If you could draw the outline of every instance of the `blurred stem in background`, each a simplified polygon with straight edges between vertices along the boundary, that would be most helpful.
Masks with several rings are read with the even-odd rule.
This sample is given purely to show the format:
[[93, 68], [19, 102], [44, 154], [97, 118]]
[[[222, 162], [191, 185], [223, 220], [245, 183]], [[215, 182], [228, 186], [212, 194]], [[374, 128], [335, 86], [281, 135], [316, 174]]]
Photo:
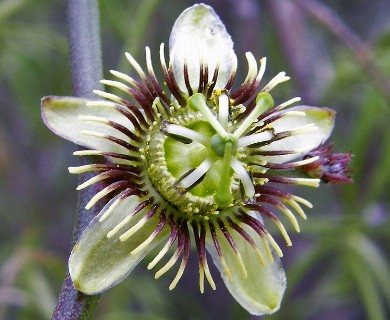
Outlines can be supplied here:
[[[93, 90], [99, 87], [99, 81], [103, 78], [102, 71], [102, 59], [100, 39], [99, 14], [98, 4], [96, 0], [68, 0], [68, 31], [69, 53], [71, 68], [73, 90], [73, 94], [78, 97], [89, 98], [93, 99]], [[52, 320], [67, 319], [91, 319], [99, 300], [99, 296], [87, 296], [75, 290], [72, 281], [67, 273], [56, 307], [52, 316]], [[84, 209], [85, 205], [92, 195], [96, 193], [96, 186], [83, 191], [79, 192], [79, 198], [77, 208], [77, 218], [74, 226], [73, 243], [78, 239], [82, 232], [100, 209], [99, 205], [89, 210]], [[86, 165], [89, 160], [82, 156], [80, 160], [80, 165]], [[84, 176], [79, 178], [84, 181], [88, 177]]]

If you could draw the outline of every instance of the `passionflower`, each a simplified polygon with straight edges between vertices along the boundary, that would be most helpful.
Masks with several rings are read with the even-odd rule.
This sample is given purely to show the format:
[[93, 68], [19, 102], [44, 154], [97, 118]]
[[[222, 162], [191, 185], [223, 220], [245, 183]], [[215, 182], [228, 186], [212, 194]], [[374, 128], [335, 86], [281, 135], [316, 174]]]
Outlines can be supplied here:
[[164, 43], [160, 46], [159, 61], [163, 81], [159, 81], [155, 73], [150, 50], [146, 46], [146, 70], [128, 52], [125, 56], [138, 75], [137, 79], [117, 71], [110, 71], [117, 80], [102, 80], [102, 84], [124, 93], [119, 95], [101, 91], [94, 91], [103, 100], [89, 101], [68, 97], [47, 97], [43, 99], [43, 120], [54, 133], [88, 149], [74, 152], [78, 156], [101, 156], [105, 162], [69, 168], [70, 173], [96, 172], [95, 176], [76, 187], [80, 190], [99, 182], [105, 182], [105, 187], [94, 195], [87, 205], [87, 210], [103, 199], [110, 199], [86, 229], [74, 247], [69, 260], [69, 271], [76, 288], [87, 294], [96, 294], [106, 290], [123, 280], [142, 259], [157, 246], [157, 252], [149, 261], [148, 269], [158, 268], [154, 277], [158, 278], [178, 264], [177, 271], [168, 289], [173, 289], [181, 278], [190, 257], [191, 238], [195, 244], [199, 265], [199, 287], [203, 293], [205, 278], [213, 290], [215, 285], [209, 266], [208, 254], [219, 271], [228, 289], [237, 301], [252, 314], [261, 315], [278, 310], [286, 285], [285, 273], [281, 265], [282, 250], [267, 229], [267, 224], [274, 224], [280, 231], [287, 245], [292, 243], [282, 221], [288, 221], [299, 232], [296, 215], [306, 219], [302, 206], [312, 208], [310, 202], [285, 190], [284, 185], [301, 185], [318, 187], [320, 178], [302, 177], [299, 168], [317, 161], [319, 156], [303, 157], [318, 147], [329, 137], [333, 128], [335, 112], [329, 109], [301, 105], [289, 107], [301, 99], [295, 98], [276, 104], [270, 92], [277, 85], [289, 79], [283, 71], [266, 84], [261, 84], [267, 60], [263, 57], [258, 64], [252, 53], [245, 53], [248, 64], [247, 76], [241, 85], [233, 85], [238, 65], [232, 41], [223, 24], [212, 8], [203, 4], [198, 4], [184, 11], [175, 22], [169, 41], [169, 58], [167, 63]]

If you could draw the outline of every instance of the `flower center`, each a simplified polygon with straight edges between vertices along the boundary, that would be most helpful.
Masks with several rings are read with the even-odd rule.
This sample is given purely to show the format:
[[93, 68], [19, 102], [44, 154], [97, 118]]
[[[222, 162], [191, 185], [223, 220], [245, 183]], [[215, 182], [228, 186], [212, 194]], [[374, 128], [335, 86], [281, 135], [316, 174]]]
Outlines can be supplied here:
[[230, 119], [231, 115], [228, 95], [224, 93], [214, 94], [207, 102], [204, 94], [196, 93], [187, 100], [188, 108], [178, 108], [178, 114], [171, 118], [157, 122], [152, 126], [145, 151], [148, 173], [153, 184], [163, 198], [180, 211], [190, 215], [208, 216], [218, 214], [220, 210], [246, 202], [254, 197], [254, 185], [244, 162], [246, 157], [245, 148], [238, 148], [240, 138], [255, 121], [262, 112], [272, 106], [272, 99], [269, 94], [263, 94], [251, 115], [235, 127]]

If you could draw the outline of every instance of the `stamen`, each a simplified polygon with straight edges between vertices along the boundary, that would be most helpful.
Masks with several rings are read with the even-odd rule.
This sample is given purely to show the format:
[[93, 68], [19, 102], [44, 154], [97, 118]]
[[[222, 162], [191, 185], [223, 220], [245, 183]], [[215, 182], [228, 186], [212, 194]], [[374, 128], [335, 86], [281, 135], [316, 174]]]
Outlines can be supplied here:
[[263, 177], [268, 179], [273, 182], [286, 184], [290, 184], [297, 185], [315, 187], [319, 187], [320, 182], [321, 180], [320, 179], [310, 178], [295, 178], [285, 177], [275, 176], [263, 175]]
[[175, 277], [171, 283], [169, 287], [169, 290], [173, 290], [176, 286], [178, 282], [181, 278], [183, 274], [188, 261], [190, 250], [190, 238], [189, 236], [187, 227], [184, 227], [182, 231], [184, 238], [185, 236], [184, 242], [184, 246], [183, 251], [184, 251], [181, 263], [177, 273]]
[[283, 257], [283, 253], [279, 246], [274, 239], [270, 233], [266, 233], [266, 236], [269, 243], [270, 241], [270, 243], [276, 252], [279, 257]]
[[[193, 232], [198, 253], [199, 261], [199, 280], [200, 292], [204, 294], [204, 274], [213, 290], [217, 289], [213, 280], [207, 263], [205, 247], [205, 229], [203, 224], [194, 220], [192, 223]], [[200, 227], [200, 232], [198, 228], [198, 227]]]
[[207, 137], [200, 133], [194, 130], [181, 126], [174, 124], [168, 124], [165, 130], [169, 133], [180, 136], [186, 138], [188, 138], [192, 140], [202, 144], [202, 145], [206, 145], [209, 143], [209, 139]]
[[117, 106], [117, 104], [104, 100], [95, 101], [97, 100], [93, 101], [90, 101], [86, 103], [86, 106], [89, 107], [94, 107], [98, 108], [101, 107], [105, 107], [116, 108]]
[[178, 230], [177, 227], [172, 227], [172, 228], [169, 240], [168, 240], [164, 246], [153, 260], [148, 264], [147, 269], [150, 270], [161, 260], [172, 246], [176, 240], [178, 234]]
[[224, 89], [228, 91], [232, 88], [237, 70], [238, 63], [237, 60], [237, 55], [232, 52], [230, 55], [230, 57], [232, 64], [231, 70], [227, 84], [226, 84]]
[[287, 201], [286, 202], [302, 217], [305, 221], [307, 218], [307, 217], [300, 205], [297, 203], [299, 202], [297, 202], [292, 199], [291, 199]]
[[263, 255], [260, 251], [256, 244], [252, 238], [243, 228], [233, 221], [230, 217], [226, 217], [226, 219], [229, 223], [232, 228], [250, 244], [255, 251], [257, 256], [258, 256], [259, 261], [262, 266], [265, 266], [265, 261]]
[[171, 105], [172, 101], [170, 100], [165, 92], [163, 92], [156, 77], [153, 67], [150, 48], [147, 45], [145, 48], [146, 63], [147, 67], [150, 77], [151, 83], [152, 81], [153, 86], [156, 91], [158, 95], [167, 105]]
[[316, 123], [310, 123], [293, 129], [290, 131], [291, 135], [296, 135], [304, 133], [307, 133], [315, 131], [319, 129], [315, 124]]
[[[265, 238], [264, 238], [267, 233], [264, 226], [260, 220], [259, 222], [259, 218], [255, 218], [251, 215], [247, 212], [241, 209], [238, 213], [234, 214], [238, 220], [246, 224], [250, 227], [258, 234], [261, 239], [265, 249], [268, 257], [271, 262], [273, 262], [273, 257], [271, 251], [267, 242]], [[252, 205], [248, 206], [251, 207], [255, 207]]]
[[116, 190], [131, 186], [130, 185], [130, 182], [126, 180], [125, 181], [121, 181], [115, 182], [106, 187], [94, 195], [86, 205], [85, 208], [88, 210], [101, 199], [108, 194]]
[[273, 137], [272, 133], [269, 131], [264, 131], [259, 133], [253, 134], [246, 136], [241, 137], [238, 139], [236, 144], [237, 148], [242, 148], [247, 146], [250, 145], [267, 141], [272, 139]]
[[231, 164], [232, 169], [234, 170], [241, 182], [244, 188], [245, 193], [248, 198], [253, 198], [255, 194], [255, 190], [253, 182], [249, 175], [241, 163], [241, 162], [236, 159], [236, 158], [232, 157]]
[[313, 204], [311, 203], [307, 200], [298, 196], [294, 195], [292, 195], [292, 199], [298, 202], [303, 204], [304, 205], [309, 208], [313, 208]]
[[299, 167], [304, 165], [309, 164], [318, 160], [320, 158], [317, 156], [315, 157], [309, 158], [293, 162], [286, 163], [276, 164], [270, 162], [264, 165], [266, 168], [273, 169], [289, 169]]
[[278, 218], [270, 211], [263, 206], [259, 204], [255, 204], [251, 205], [248, 205], [249, 208], [253, 209], [261, 214], [262, 214], [269, 218], [273, 221], [280, 231], [286, 242], [288, 246], [292, 246], [291, 240], [284, 226]]
[[123, 99], [118, 96], [111, 93], [108, 93], [104, 91], [98, 90], [93, 90], [94, 93], [99, 96], [103, 98], [105, 98], [118, 103], [118, 104], [122, 104]]
[[219, 122], [226, 131], [228, 123], [229, 115], [229, 99], [226, 93], [222, 93], [219, 97], [219, 109], [218, 120]]
[[221, 175], [219, 186], [214, 198], [215, 203], [221, 208], [225, 208], [229, 206], [233, 201], [233, 196], [231, 195], [230, 186], [231, 185], [230, 180], [231, 178], [230, 171], [232, 155], [232, 142], [226, 142], [224, 150], [224, 156], [223, 161], [222, 172], [220, 172], [220, 177]]
[[[130, 88], [126, 85], [121, 82], [111, 80], [107, 80], [103, 79], [104, 80], [100, 80], [100, 83], [116, 88], [127, 93], [128, 93]], [[133, 80], [131, 84], [134, 86], [136, 86], [136, 82], [131, 78], [128, 76], [127, 75], [129, 81]], [[110, 71], [110, 72], [115, 75], [119, 74], [121, 73], [113, 70]], [[123, 74], [121, 74], [124, 76], [127, 76]]]
[[212, 161], [210, 159], [206, 158], [199, 166], [181, 181], [181, 186], [186, 189], [190, 187], [195, 183], [209, 170], [212, 165]]
[[130, 254], [132, 255], [136, 255], [137, 254], [146, 248], [157, 236], [162, 230], [164, 227], [166, 223], [166, 219], [164, 215], [160, 215], [160, 222], [159, 224], [149, 237], [132, 251], [131, 252]]
[[246, 52], [245, 55], [248, 65], [248, 72], [245, 80], [244, 81], [243, 85], [247, 87], [248, 86], [256, 79], [257, 73], [257, 64], [256, 60], [251, 52]]
[[133, 67], [142, 79], [146, 79], [146, 76], [143, 70], [136, 60], [133, 57], [130, 53], [126, 52], [125, 55], [128, 61]]
[[170, 259], [155, 275], [155, 279], [157, 279], [159, 278], [173, 267], [179, 258], [183, 249], [183, 247], [180, 247], [178, 246], [173, 255]]
[[81, 184], [75, 189], [78, 190], [78, 191], [90, 186], [100, 181], [110, 178], [118, 177], [122, 177], [127, 174], [126, 173], [120, 170], [115, 171], [117, 172], [108, 171], [101, 173], [87, 180]]
[[277, 85], [290, 79], [290, 77], [286, 76], [286, 73], [284, 72], [280, 72], [260, 91], [264, 92], [268, 92], [274, 88]]
[[137, 151], [140, 149], [134, 145], [127, 142], [122, 139], [118, 138], [113, 136], [107, 135], [93, 131], [87, 130], [83, 130], [79, 133], [86, 135], [101, 139], [106, 139], [110, 141], [123, 147], [128, 150]]
[[113, 201], [106, 211], [103, 214], [99, 219], [99, 222], [102, 222], [108, 218], [114, 210], [127, 196], [128, 195], [124, 196], [127, 192], [126, 190], [124, 191], [114, 198], [112, 199]]
[[205, 98], [203, 94], [197, 93], [188, 98], [188, 105], [194, 109], [200, 112], [223, 139], [225, 139], [229, 138], [229, 135], [214, 116], [211, 111], [209, 107], [207, 106]]
[[270, 94], [262, 92], [257, 96], [256, 101], [256, 105], [253, 110], [245, 119], [233, 134], [233, 138], [237, 140], [257, 119], [261, 114], [272, 107], [274, 103], [272, 96]]
[[105, 118], [94, 116], [88, 116], [80, 115], [79, 118], [81, 121], [94, 122], [100, 123], [109, 126], [114, 129], [122, 133], [131, 139], [138, 142], [142, 141], [143, 140], [128, 128], [119, 123], [109, 120]]
[[241, 255], [237, 248], [237, 247], [233, 239], [228, 230], [224, 224], [222, 220], [218, 219], [217, 221], [220, 228], [220, 229], [228, 242], [230, 246], [233, 250], [236, 256], [237, 260], [242, 272], [245, 279], [247, 278], [247, 271]]
[[300, 232], [300, 228], [296, 218], [292, 212], [280, 201], [267, 195], [259, 195], [261, 196], [257, 198], [257, 200], [266, 202], [275, 206], [285, 214], [288, 218], [292, 224], [296, 232]]
[[212, 237], [214, 245], [214, 247], [215, 247], [223, 269], [225, 273], [225, 274], [229, 280], [232, 280], [232, 277], [231, 272], [222, 253], [221, 247], [216, 233], [214, 225], [212, 221], [209, 221], [208, 226], [209, 224], [210, 233]]
[[157, 279], [167, 272], [167, 271], [171, 269], [177, 261], [181, 254], [184, 248], [185, 240], [181, 229], [178, 234], [178, 245], [175, 251], [172, 256], [169, 260], [160, 270], [156, 272], [155, 277], [155, 279]]
[[149, 199], [141, 203], [135, 208], [131, 214], [130, 214], [113, 228], [107, 235], [107, 238], [111, 238], [114, 235], [124, 226], [138, 213], [146, 207], [151, 204], [151, 199]]
[[277, 110], [281, 110], [288, 106], [289, 106], [297, 102], [301, 101], [301, 98], [299, 97], [295, 97], [283, 103], [278, 106], [277, 105]]
[[282, 235], [285, 240], [287, 246], [292, 246], [292, 243], [290, 238], [284, 226], [281, 222], [281, 221], [277, 219], [278, 220], [274, 220], [274, 222], [278, 228]]
[[[136, 86], [136, 82], [133, 78], [128, 75], [118, 71], [114, 70], [110, 70], [110, 73], [116, 77], [128, 83], [133, 86]], [[101, 82], [104, 84], [107, 84], [111, 86], [115, 85], [116, 83], [121, 84], [120, 82], [112, 81], [111, 81], [107, 83], [108, 80], [101, 80], [105, 82]], [[128, 87], [123, 84], [122, 83], [122, 88], [118, 88], [121, 89], [123, 91], [127, 92], [128, 88]]]
[[154, 206], [148, 213], [147, 215], [140, 220], [132, 227], [120, 236], [119, 239], [123, 242], [127, 240], [140, 229], [147, 223], [156, 212], [157, 210], [157, 206]]
[[260, 59], [260, 67], [256, 80], [257, 83], [258, 81], [258, 84], [261, 80], [265, 72], [266, 66], [266, 61], [267, 61], [266, 57], [262, 57], [264, 58]]

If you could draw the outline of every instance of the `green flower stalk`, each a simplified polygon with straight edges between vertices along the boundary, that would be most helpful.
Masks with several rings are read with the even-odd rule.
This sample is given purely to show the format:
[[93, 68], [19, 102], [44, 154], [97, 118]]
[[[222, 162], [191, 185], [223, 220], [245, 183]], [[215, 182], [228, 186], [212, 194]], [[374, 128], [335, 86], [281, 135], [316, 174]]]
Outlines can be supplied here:
[[138, 80], [120, 72], [110, 71], [116, 80], [102, 80], [103, 85], [123, 91], [123, 96], [101, 91], [94, 92], [104, 100], [89, 101], [66, 97], [47, 97], [43, 99], [43, 118], [47, 126], [57, 134], [88, 149], [73, 153], [78, 156], [101, 156], [105, 162], [69, 168], [70, 173], [96, 172], [95, 176], [78, 186], [78, 191], [97, 183], [104, 183], [105, 187], [93, 196], [85, 208], [90, 208], [100, 201], [108, 202], [85, 230], [73, 249], [69, 261], [70, 274], [76, 288], [86, 294], [95, 294], [105, 291], [124, 279], [143, 258], [158, 245], [159, 250], [149, 263], [148, 269], [157, 269], [155, 277], [159, 278], [178, 264], [177, 272], [168, 289], [173, 289], [180, 280], [189, 259], [192, 238], [195, 244], [199, 265], [199, 287], [203, 293], [206, 280], [212, 289], [216, 287], [209, 266], [208, 254], [218, 269], [228, 289], [237, 301], [253, 315], [267, 314], [278, 310], [286, 287], [285, 273], [281, 265], [282, 250], [267, 229], [269, 223], [276, 225], [289, 247], [291, 240], [279, 216], [284, 214], [298, 233], [299, 227], [296, 215], [306, 219], [303, 207], [312, 207], [311, 203], [278, 187], [285, 185], [300, 185], [318, 187], [320, 178], [300, 177], [303, 168], [319, 160], [318, 156], [304, 156], [322, 145], [333, 129], [335, 112], [329, 109], [305, 106], [289, 107], [301, 99], [295, 98], [276, 104], [270, 92], [279, 84], [289, 79], [284, 72], [279, 73], [267, 84], [261, 84], [266, 65], [266, 58], [261, 59], [259, 67], [252, 53], [245, 53], [249, 68], [245, 81], [234, 89], [237, 61], [231, 38], [216, 13], [209, 6], [198, 4], [184, 11], [174, 24], [169, 43], [169, 58], [167, 63], [164, 43], [160, 46], [159, 63], [164, 78], [162, 83], [156, 78], [150, 50], [146, 47], [146, 70], [127, 52], [126, 57], [139, 76]]

